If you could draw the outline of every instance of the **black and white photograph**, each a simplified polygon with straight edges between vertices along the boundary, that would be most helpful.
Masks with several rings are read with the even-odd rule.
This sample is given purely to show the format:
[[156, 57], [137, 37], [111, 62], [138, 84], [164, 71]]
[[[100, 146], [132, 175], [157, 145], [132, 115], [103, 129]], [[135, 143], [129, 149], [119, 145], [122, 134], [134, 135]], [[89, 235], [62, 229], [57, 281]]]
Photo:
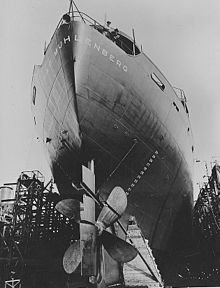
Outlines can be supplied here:
[[220, 138], [219, 134], [220, 116], [219, 76], [220, 72], [220, 0], [214, 0], [88, 0], [1, 0], [0, 19], [1, 27], [0, 38], [0, 227], [0, 288], [121, 288], [220, 287]]

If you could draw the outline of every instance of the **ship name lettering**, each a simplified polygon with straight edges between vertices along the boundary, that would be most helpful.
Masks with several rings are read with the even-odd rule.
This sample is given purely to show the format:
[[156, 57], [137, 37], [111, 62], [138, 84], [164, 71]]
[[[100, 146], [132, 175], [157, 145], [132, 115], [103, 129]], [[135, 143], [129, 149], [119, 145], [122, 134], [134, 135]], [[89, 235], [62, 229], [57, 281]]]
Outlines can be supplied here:
[[109, 58], [111, 62], [114, 62], [115, 56], [114, 57], [111, 53]]
[[68, 36], [68, 37], [63, 39], [64, 43], [65, 45], [68, 40], [70, 43], [70, 36]]
[[58, 48], [61, 49], [62, 47], [63, 42], [61, 40], [59, 44], [58, 43]]
[[102, 55], [106, 56], [107, 58], [108, 53], [104, 48], [102, 51]]
[[95, 48], [99, 51], [100, 51], [100, 45], [98, 46], [95, 42], [94, 47]]
[[116, 62], [116, 66], [117, 64], [120, 68], [121, 64], [121, 63], [118, 59]]
[[128, 67], [126, 65], [122, 65], [122, 62], [115, 57], [114, 55], [110, 54], [109, 53], [106, 49], [102, 48], [101, 48], [100, 44], [97, 44], [96, 41], [93, 45], [91, 39], [87, 38], [83, 40], [79, 38], [77, 34], [74, 35], [74, 40], [78, 42], [84, 43], [90, 47], [92, 47], [102, 54], [104, 57], [108, 57], [110, 61], [114, 63], [125, 72], [129, 71], [128, 70]]
[[127, 72], [128, 70], [128, 68], [125, 64], [123, 67], [124, 72]]
[[80, 42], [82, 41], [79, 39], [77, 34], [75, 34], [74, 39], [75, 41]]
[[96, 43], [95, 42], [93, 47], [97, 49], [104, 57], [108, 57], [110, 61], [114, 63], [120, 68], [121, 67], [125, 73], [126, 72], [128, 71], [128, 67], [126, 65], [122, 65], [121, 61], [115, 58], [117, 57], [113, 56], [115, 55], [109, 54], [109, 52], [105, 49], [104, 48], [100, 51], [101, 46]]
[[[88, 38], [84, 39], [79, 38], [79, 37], [76, 33], [74, 36], [74, 41], [75, 41], [86, 44], [87, 45], [90, 47], [92, 47], [102, 54], [103, 56], [108, 58], [112, 63], [114, 63], [125, 72], [129, 71], [128, 70], [128, 68], [125, 64], [124, 66], [121, 61], [117, 59], [114, 55], [110, 54], [105, 48], [101, 48], [101, 46], [100, 45], [96, 43], [92, 44], [92, 40]], [[71, 42], [71, 39], [69, 34], [66, 38], [63, 38], [63, 40], [59, 42], [59, 43], [54, 51], [54, 55], [57, 56], [58, 52], [58, 49], [62, 49], [64, 43], [65, 45], [67, 42]]]

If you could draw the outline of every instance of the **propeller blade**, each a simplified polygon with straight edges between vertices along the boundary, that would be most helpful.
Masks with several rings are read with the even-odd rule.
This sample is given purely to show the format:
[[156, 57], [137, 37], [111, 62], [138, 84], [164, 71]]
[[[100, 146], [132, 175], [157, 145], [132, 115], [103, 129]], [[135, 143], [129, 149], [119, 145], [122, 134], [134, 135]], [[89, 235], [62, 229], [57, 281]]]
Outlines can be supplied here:
[[100, 238], [104, 247], [110, 256], [115, 260], [119, 262], [125, 263], [130, 261], [134, 259], [137, 255], [137, 250], [131, 245], [125, 241], [118, 237], [106, 231], [103, 231], [102, 236], [101, 234]]
[[80, 219], [80, 203], [78, 200], [72, 199], [65, 199], [60, 201], [56, 204], [55, 208], [57, 211], [68, 218], [73, 219], [76, 221], [79, 221]]
[[66, 251], [63, 258], [63, 266], [65, 271], [69, 274], [73, 273], [80, 263], [82, 258], [82, 256], [80, 246], [80, 240], [77, 240], [77, 241], [70, 245], [70, 246]]
[[104, 206], [101, 211], [97, 220], [97, 223], [101, 223], [101, 227], [103, 224], [103, 228], [107, 228], [108, 227], [118, 220], [124, 212], [127, 206], [127, 197], [125, 192], [121, 187], [117, 186], [111, 191], [111, 192], [106, 202], [108, 204], [104, 204]]

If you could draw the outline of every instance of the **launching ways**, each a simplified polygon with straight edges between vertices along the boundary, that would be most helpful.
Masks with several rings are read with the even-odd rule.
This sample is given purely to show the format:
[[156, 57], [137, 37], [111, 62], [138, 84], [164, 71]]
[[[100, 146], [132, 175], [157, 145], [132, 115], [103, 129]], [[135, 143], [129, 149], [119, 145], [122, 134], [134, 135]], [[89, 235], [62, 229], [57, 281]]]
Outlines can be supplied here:
[[135, 220], [131, 218], [131, 220], [128, 226], [128, 236], [132, 241], [139, 251], [141, 255], [138, 255], [136, 258], [129, 262], [124, 264], [123, 270], [124, 278], [124, 282], [126, 287], [143, 287], [147, 285], [148, 288], [154, 287], [163, 287], [163, 282], [151, 250], [148, 244], [148, 242], [143, 236]]
[[[136, 224], [132, 223], [127, 234], [122, 224], [118, 229], [124, 230], [124, 240], [117, 237], [113, 223], [117, 220], [126, 207], [126, 196], [120, 187], [116, 187], [110, 194], [107, 201], [99, 201], [94, 192], [94, 176], [91, 170], [84, 167], [83, 196], [83, 202], [79, 202], [77, 207], [75, 199], [63, 199], [57, 193], [53, 193], [53, 185], [52, 180], [45, 185], [43, 175], [38, 171], [22, 172], [17, 183], [8, 183], [17, 187], [14, 191], [10, 188], [3, 187], [1, 195], [0, 256], [0, 287], [4, 287], [8, 281], [21, 280], [22, 287], [48, 287], [49, 283], [53, 287], [72, 287], [89, 287], [124, 286], [124, 284], [131, 286], [163, 286], [159, 273], [155, 266], [154, 259]], [[128, 279], [133, 264], [136, 268], [136, 278], [142, 279], [140, 284], [132, 282]], [[95, 222], [95, 204], [102, 207], [97, 220]], [[134, 262], [129, 262], [130, 266], [125, 266], [123, 274], [123, 263], [135, 258]], [[68, 200], [76, 208], [68, 210]], [[69, 218], [64, 216], [67, 212]], [[117, 205], [113, 204], [116, 200]], [[60, 262], [63, 257], [63, 263]]]

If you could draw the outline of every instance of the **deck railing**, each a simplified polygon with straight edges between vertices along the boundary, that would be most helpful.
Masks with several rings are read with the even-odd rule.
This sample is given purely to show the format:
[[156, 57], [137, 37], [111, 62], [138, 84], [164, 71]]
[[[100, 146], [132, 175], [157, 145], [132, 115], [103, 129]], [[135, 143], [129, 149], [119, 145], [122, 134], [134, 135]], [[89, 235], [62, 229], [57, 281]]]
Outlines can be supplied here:
[[[76, 21], [83, 22], [88, 25], [99, 31], [101, 33], [107, 32], [108, 28], [101, 24], [97, 21], [83, 12], [73, 11], [74, 12], [65, 13], [70, 16], [70, 20], [72, 21]], [[119, 33], [119, 37], [121, 34], [121, 40], [120, 37], [115, 42], [112, 36], [111, 38], [111, 34], [109, 31], [109, 37], [106, 35], [109, 39], [113, 41], [118, 46], [126, 53], [130, 55], [138, 55], [140, 52], [139, 48], [134, 43], [130, 38], [125, 37], [124, 33], [121, 32], [122, 34]], [[62, 17], [58, 23], [58, 24], [51, 38], [52, 39], [57, 31], [61, 25], [65, 23], [65, 21]], [[49, 44], [47, 46], [44, 50], [44, 54], [45, 54], [48, 48]], [[127, 46], [128, 42], [127, 44], [128, 41], [131, 45]], [[123, 40], [126, 39], [126, 41]]]

